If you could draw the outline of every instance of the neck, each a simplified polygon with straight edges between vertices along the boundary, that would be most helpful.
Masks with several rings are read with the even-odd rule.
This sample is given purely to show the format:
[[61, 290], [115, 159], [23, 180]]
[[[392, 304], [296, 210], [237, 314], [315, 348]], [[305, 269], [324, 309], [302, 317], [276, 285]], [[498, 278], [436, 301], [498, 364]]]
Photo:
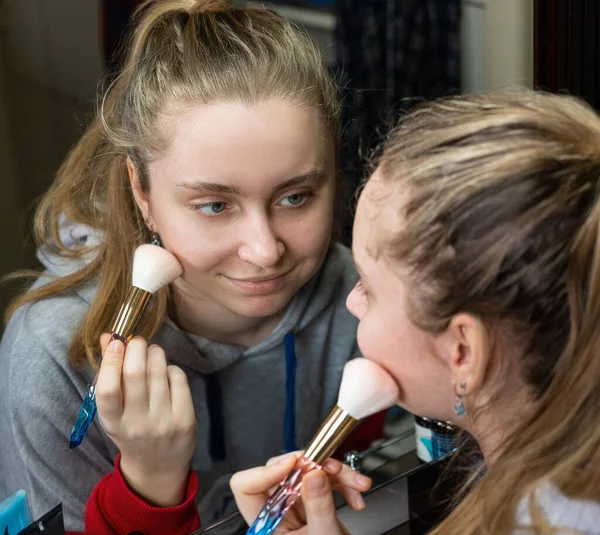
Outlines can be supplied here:
[[535, 405], [530, 389], [520, 380], [511, 387], [505, 386], [501, 393], [497, 391], [491, 395], [486, 396], [486, 399], [479, 399], [475, 404], [475, 409], [470, 411], [469, 421], [461, 424], [470, 432], [477, 441], [487, 464], [491, 467], [502, 453], [506, 442], [519, 427], [530, 415]]
[[216, 342], [249, 347], [256, 344], [265, 339], [271, 334], [285, 313], [285, 309], [272, 316], [256, 318], [242, 316], [213, 301], [207, 300], [197, 296], [191, 296], [177, 285], [173, 285], [174, 311], [174, 319], [179, 326], [186, 331]]

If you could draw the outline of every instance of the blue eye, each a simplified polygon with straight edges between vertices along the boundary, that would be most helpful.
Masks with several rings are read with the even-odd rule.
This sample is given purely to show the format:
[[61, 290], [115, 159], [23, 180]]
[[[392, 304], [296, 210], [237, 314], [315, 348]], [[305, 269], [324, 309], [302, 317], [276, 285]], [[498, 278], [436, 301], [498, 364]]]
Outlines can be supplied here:
[[300, 206], [313, 194], [307, 193], [297, 193], [295, 194], [289, 195], [282, 200], [281, 205], [295, 207]]
[[193, 206], [194, 211], [200, 211], [205, 214], [211, 216], [219, 215], [221, 213], [227, 208], [227, 204], [224, 202], [208, 202], [210, 203], [205, 203]]

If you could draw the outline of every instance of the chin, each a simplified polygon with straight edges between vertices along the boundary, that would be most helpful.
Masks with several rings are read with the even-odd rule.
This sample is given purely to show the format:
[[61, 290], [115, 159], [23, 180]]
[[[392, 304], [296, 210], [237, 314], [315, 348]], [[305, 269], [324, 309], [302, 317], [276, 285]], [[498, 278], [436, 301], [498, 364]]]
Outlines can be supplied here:
[[245, 298], [242, 302], [238, 302], [229, 307], [232, 311], [241, 316], [251, 318], [267, 318], [275, 315], [282, 311], [289, 303], [293, 296], [282, 295], [274, 294], [275, 295], [254, 296], [249, 298]]

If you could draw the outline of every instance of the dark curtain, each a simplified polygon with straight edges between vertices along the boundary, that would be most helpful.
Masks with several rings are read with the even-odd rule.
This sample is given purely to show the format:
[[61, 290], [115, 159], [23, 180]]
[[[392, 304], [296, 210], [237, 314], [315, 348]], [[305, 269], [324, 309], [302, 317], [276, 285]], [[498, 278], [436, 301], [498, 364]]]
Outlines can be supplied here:
[[565, 92], [582, 98], [600, 111], [600, 3], [596, 0], [535, 0], [534, 52], [534, 78], [536, 87], [553, 92]]
[[[419, 100], [460, 93], [460, 0], [336, 0], [333, 5], [336, 18], [336, 49], [337, 61], [344, 98], [343, 117], [344, 129], [340, 153], [340, 168], [350, 193], [354, 192], [367, 171], [365, 158], [371, 154], [400, 113], [411, 108]], [[351, 214], [345, 220], [344, 241], [349, 244], [351, 238]]]
[[131, 16], [137, 7], [144, 0], [102, 0], [101, 4], [101, 19], [102, 27], [103, 49], [106, 68], [108, 72], [114, 73], [118, 71], [122, 60], [122, 54], [121, 45], [127, 29]]

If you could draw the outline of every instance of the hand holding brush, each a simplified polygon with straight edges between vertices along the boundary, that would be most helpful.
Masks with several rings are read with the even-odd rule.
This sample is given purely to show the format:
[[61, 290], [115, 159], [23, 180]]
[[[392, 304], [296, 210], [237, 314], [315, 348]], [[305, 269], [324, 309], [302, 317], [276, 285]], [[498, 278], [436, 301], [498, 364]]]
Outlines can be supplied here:
[[[399, 390], [395, 381], [385, 370], [375, 363], [362, 357], [348, 362], [344, 368], [337, 404], [325, 420], [307, 447], [305, 452], [296, 460], [294, 465], [265, 503], [247, 532], [247, 535], [268, 535], [273, 532], [300, 495], [305, 476], [314, 471], [323, 469], [323, 464], [334, 452], [349, 434], [357, 421], [392, 406], [399, 398]], [[251, 514], [250, 508], [255, 504], [250, 502], [248, 487], [248, 481], [255, 481], [254, 486], [260, 486], [261, 473], [250, 470], [235, 475], [232, 479], [231, 485], [239, 507], [246, 518]]]
[[[151, 295], [180, 276], [182, 272], [182, 267], [176, 258], [171, 253], [157, 245], [145, 244], [138, 247], [134, 254], [132, 274], [132, 286], [128, 295], [121, 307], [111, 329], [112, 338], [125, 343], [132, 337], [139, 322], [149, 302]], [[89, 427], [93, 421], [96, 413], [96, 385], [98, 378], [98, 373], [91, 384], [79, 410], [69, 441], [70, 447], [75, 448], [81, 444]]]

